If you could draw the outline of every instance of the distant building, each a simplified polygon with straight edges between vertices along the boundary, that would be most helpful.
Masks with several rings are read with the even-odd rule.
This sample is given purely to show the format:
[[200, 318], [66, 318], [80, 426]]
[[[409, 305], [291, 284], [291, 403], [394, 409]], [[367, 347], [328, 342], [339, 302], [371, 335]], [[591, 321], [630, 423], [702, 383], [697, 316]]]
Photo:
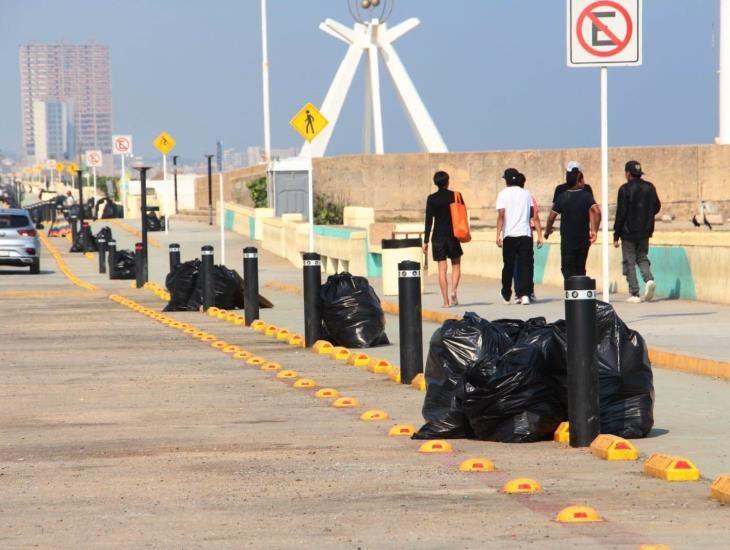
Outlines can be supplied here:
[[35, 150], [34, 158], [38, 162], [42, 162], [48, 159], [63, 160], [71, 160], [75, 158], [76, 149], [73, 116], [73, 107], [72, 103], [53, 101], [33, 101], [33, 139]]
[[[261, 146], [249, 146], [247, 149], [247, 166], [253, 166], [264, 162], [264, 148]], [[272, 149], [271, 154], [272, 160], [276, 159], [292, 157], [298, 155], [298, 150], [293, 147], [285, 149]]]
[[227, 149], [223, 151], [224, 164], [225, 170], [243, 167], [247, 166], [247, 159], [242, 151], [237, 151], [234, 149]]
[[21, 46], [19, 50], [21, 100], [24, 154], [40, 161], [39, 155], [48, 154], [48, 144], [36, 143], [36, 137], [44, 137], [44, 130], [36, 131], [36, 102], [44, 103], [50, 107], [39, 108], [38, 112], [46, 114], [45, 122], [57, 120], [53, 105], [66, 105], [66, 113], [72, 121], [74, 157], [88, 150], [98, 149], [111, 154], [112, 114], [110, 57], [108, 47], [94, 44], [77, 45], [57, 44], [35, 44]]

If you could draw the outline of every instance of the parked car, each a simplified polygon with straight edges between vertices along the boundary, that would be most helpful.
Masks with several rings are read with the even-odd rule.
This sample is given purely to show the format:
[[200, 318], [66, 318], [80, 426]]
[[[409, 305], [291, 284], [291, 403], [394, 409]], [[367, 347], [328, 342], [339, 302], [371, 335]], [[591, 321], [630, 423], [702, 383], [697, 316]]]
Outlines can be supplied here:
[[40, 241], [38, 237], [37, 230], [27, 210], [23, 209], [0, 209], [0, 265], [15, 266], [29, 266], [31, 275], [40, 273]]

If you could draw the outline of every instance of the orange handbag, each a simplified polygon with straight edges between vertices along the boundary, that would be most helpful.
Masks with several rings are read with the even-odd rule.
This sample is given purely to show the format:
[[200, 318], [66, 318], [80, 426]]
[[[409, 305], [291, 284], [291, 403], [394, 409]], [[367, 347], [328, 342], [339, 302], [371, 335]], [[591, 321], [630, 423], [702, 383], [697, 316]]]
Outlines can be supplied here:
[[454, 235], [457, 240], [464, 243], [469, 242], [471, 239], [468, 216], [466, 208], [461, 195], [459, 192], [454, 192], [454, 202], [450, 204], [450, 211], [452, 222], [452, 226]]

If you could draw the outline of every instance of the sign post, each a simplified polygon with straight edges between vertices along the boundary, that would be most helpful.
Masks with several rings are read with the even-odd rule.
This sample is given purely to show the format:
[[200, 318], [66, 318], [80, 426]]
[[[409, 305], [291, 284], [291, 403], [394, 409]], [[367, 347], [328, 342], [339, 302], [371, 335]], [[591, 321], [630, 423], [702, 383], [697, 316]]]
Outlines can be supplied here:
[[56, 171], [56, 167], [57, 161], [54, 159], [47, 159], [45, 166], [49, 172], [50, 178], [50, 184], [54, 191], [58, 192], [57, 191], [54, 179], [54, 172]]
[[[300, 110], [290, 121], [290, 125], [307, 141], [311, 143], [324, 128], [328, 125], [328, 121], [318, 110], [312, 103], [307, 103]], [[312, 160], [311, 147], [307, 147], [308, 153], [308, 212], [309, 234], [309, 251], [314, 253], [314, 228], [313, 195]]]
[[600, 67], [600, 126], [601, 148], [602, 276], [602, 297], [604, 302], [609, 302], [609, 278], [608, 177], [608, 66], [638, 66], [642, 64], [642, 34], [643, 0], [566, 0], [567, 30], [566, 38], [567, 46], [566, 50], [568, 67]]
[[[163, 166], [163, 181], [165, 186], [167, 183], [167, 161], [166, 163], [167, 156], [174, 148], [176, 144], [175, 139], [170, 134], [165, 131], [163, 131], [154, 139], [153, 144], [158, 151], [162, 154]], [[169, 201], [165, 200], [165, 233], [169, 234], [169, 219], [170, 217], [167, 205]]]
[[123, 216], [126, 215], [126, 195], [127, 189], [125, 167], [125, 156], [133, 154], [133, 143], [131, 135], [114, 135], [112, 140], [113, 142], [113, 155], [121, 155], [121, 174], [120, 181]]
[[224, 201], [223, 168], [223, 157], [222, 142], [218, 141], [216, 145], [216, 156], [219, 186], [219, 216], [220, 232], [221, 254], [221, 262], [224, 266], [226, 262], [225, 235], [225, 220]]
[[96, 168], [102, 166], [103, 162], [102, 151], [100, 150], [89, 150], [91, 151], [86, 151], [85, 156], [86, 165], [92, 169], [92, 173], [94, 194], [95, 205], [98, 200], [97, 189]]

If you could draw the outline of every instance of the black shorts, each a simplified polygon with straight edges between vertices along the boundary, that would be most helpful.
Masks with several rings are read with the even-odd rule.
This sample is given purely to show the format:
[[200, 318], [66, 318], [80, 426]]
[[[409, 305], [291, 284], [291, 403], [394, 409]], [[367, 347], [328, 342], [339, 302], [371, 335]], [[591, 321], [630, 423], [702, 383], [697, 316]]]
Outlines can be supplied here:
[[433, 240], [431, 244], [433, 261], [444, 261], [448, 258], [452, 260], [460, 258], [463, 254], [460, 242], [454, 238], [449, 238], [445, 239]]

